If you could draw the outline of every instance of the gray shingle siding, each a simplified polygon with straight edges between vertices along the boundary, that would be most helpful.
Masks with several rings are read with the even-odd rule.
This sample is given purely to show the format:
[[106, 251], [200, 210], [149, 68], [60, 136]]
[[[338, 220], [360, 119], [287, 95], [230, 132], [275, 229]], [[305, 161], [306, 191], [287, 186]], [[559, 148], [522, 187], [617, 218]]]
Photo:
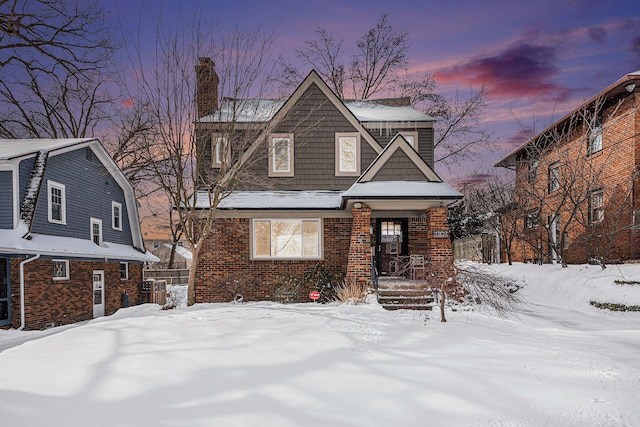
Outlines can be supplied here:
[[[103, 241], [128, 245], [132, 245], [131, 229], [128, 220], [128, 214], [123, 190], [95, 156], [88, 157], [84, 148], [66, 153], [49, 157], [37, 204], [34, 220], [31, 232], [36, 233], [86, 239], [90, 239], [90, 218], [102, 219]], [[48, 203], [47, 184], [49, 180], [65, 185], [66, 211], [66, 225], [52, 223], [48, 222]], [[122, 231], [112, 230], [112, 201], [122, 204]]]
[[[326, 97], [317, 86], [312, 85], [301, 97], [282, 121], [278, 125], [273, 133], [294, 133], [294, 178], [269, 178], [269, 183], [274, 190], [341, 190], [348, 189], [358, 177], [335, 177], [335, 133], [356, 132], [356, 130], [343, 115]], [[253, 174], [266, 177], [268, 173], [268, 148], [265, 140], [257, 152], [257, 160], [252, 169]], [[378, 155], [363, 138], [361, 139], [361, 167], [363, 172], [374, 159]]]
[[9, 170], [2, 170], [0, 173], [0, 228], [5, 229], [13, 229], [13, 173]]
[[386, 162], [378, 173], [374, 177], [371, 181], [423, 181], [427, 179], [419, 169], [408, 157], [404, 152], [397, 150], [391, 158]]
[[418, 152], [424, 161], [433, 169], [434, 167], [434, 133], [433, 128], [419, 128], [415, 129], [403, 128], [394, 128], [391, 123], [388, 123], [378, 129], [369, 129], [369, 131], [382, 147], [386, 146], [396, 134], [404, 131], [411, 132], [418, 131]]

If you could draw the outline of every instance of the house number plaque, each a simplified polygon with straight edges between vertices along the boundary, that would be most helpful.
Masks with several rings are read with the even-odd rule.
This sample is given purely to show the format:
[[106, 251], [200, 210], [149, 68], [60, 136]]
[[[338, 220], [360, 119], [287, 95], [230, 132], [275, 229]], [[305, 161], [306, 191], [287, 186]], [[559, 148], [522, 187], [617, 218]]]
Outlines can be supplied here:
[[433, 230], [433, 238], [437, 238], [448, 239], [449, 237], [449, 231], [447, 230]]

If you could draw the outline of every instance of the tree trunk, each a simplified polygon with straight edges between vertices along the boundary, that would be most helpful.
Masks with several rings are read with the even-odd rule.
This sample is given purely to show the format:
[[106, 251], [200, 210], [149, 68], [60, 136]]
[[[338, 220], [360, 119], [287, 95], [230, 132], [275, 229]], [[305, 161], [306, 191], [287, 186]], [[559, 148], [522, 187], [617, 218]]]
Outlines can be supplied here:
[[193, 247], [192, 254], [192, 262], [189, 271], [188, 291], [187, 296], [187, 305], [190, 306], [196, 303], [195, 296], [195, 283], [196, 275], [198, 264], [200, 248], [202, 247], [202, 241], [200, 241]]
[[446, 291], [445, 293], [446, 282], [443, 282], [440, 287], [440, 306], [441, 322], [445, 322], [447, 321], [445, 315], [445, 307]]

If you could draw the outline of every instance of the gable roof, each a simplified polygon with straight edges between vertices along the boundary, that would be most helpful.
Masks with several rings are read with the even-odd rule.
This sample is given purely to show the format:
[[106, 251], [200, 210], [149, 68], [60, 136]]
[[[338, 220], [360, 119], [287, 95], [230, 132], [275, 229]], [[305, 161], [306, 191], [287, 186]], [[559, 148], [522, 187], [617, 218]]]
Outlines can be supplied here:
[[[141, 232], [137, 206], [137, 199], [132, 185], [98, 140], [94, 138], [75, 138], [71, 139], [0, 139], [0, 160], [11, 160], [23, 157], [42, 156], [46, 165], [46, 157], [56, 155], [86, 147], [90, 147], [95, 155], [122, 189], [124, 193], [132, 236], [133, 247], [141, 252], [145, 251]], [[39, 192], [42, 185], [42, 176], [46, 167], [42, 167], [42, 163], [34, 162], [30, 184], [39, 188], [28, 188], [27, 192]], [[25, 236], [30, 234], [31, 218], [23, 218], [28, 227]], [[28, 216], [33, 215], [34, 207], [24, 206], [22, 208], [32, 209]]]
[[432, 182], [442, 182], [442, 179], [429, 166], [416, 151], [406, 140], [400, 133], [398, 133], [376, 158], [359, 178], [356, 182], [362, 183], [372, 181], [377, 174], [382, 170], [390, 159], [400, 151], [405, 154], [422, 173], [427, 181]]
[[[344, 200], [351, 199], [371, 200], [380, 199], [390, 200], [399, 199], [439, 200], [444, 201], [461, 199], [463, 195], [443, 181], [418, 154], [399, 132], [358, 179], [342, 196]], [[424, 175], [425, 181], [405, 181], [401, 180], [373, 181], [375, 177], [395, 155], [400, 152], [404, 153]]]
[[[515, 159], [518, 154], [525, 152], [528, 147], [542, 136], [566, 122], [570, 120], [575, 113], [588, 107], [602, 97], [628, 96], [632, 94], [636, 89], [640, 89], [640, 70], [627, 74], [592, 97], [584, 102], [561, 118], [514, 150], [494, 165], [494, 167], [502, 167], [509, 168], [515, 166]], [[630, 92], [627, 88], [631, 88]]]

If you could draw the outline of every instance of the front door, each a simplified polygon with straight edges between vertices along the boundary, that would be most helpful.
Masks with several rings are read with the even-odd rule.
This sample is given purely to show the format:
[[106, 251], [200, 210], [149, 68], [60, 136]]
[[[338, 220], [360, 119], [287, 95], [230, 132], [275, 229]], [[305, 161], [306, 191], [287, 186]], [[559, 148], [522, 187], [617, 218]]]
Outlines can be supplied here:
[[11, 323], [10, 312], [10, 307], [11, 303], [10, 299], [9, 282], [9, 277], [8, 258], [0, 258], [0, 326], [7, 325]]
[[104, 286], [104, 271], [93, 271], [93, 317], [99, 317], [104, 316], [105, 312], [105, 308], [104, 307], [105, 303]]
[[406, 267], [408, 251], [408, 223], [407, 219], [378, 219], [376, 222], [376, 268], [380, 276], [391, 276], [402, 275]]

